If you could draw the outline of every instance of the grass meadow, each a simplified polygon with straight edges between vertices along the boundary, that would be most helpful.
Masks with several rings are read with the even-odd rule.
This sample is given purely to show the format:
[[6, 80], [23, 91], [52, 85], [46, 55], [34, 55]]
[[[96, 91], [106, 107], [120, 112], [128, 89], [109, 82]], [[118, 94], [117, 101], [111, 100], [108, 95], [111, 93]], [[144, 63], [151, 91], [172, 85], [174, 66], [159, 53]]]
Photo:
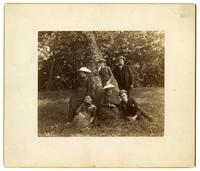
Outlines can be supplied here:
[[52, 137], [83, 136], [164, 136], [164, 88], [159, 87], [147, 88], [142, 87], [140, 88], [134, 88], [131, 94], [137, 102], [140, 108], [148, 114], [152, 115], [154, 120], [153, 122], [148, 122], [150, 121], [144, 119], [137, 121], [132, 122], [121, 119], [115, 121], [111, 124], [104, 125], [98, 126], [92, 126], [84, 132], [76, 132], [70, 129], [70, 130], [64, 126], [66, 122], [66, 117], [68, 113], [69, 105], [69, 100], [72, 95], [73, 97], [73, 92], [69, 90], [70, 91], [59, 91], [39, 92], [38, 95], [38, 137]]

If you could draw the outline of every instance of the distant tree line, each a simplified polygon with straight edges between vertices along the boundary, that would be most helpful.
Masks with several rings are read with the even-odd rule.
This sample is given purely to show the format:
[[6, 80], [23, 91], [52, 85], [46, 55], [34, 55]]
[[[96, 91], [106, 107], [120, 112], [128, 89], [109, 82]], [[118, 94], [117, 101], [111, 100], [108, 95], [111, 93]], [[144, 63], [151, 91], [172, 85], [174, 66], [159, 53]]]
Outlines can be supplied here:
[[164, 33], [156, 31], [97, 31], [93, 32], [71, 31], [40, 31], [38, 34], [38, 90], [61, 90], [73, 88], [77, 78], [78, 70], [81, 66], [86, 66], [92, 70], [94, 70], [96, 59], [94, 51], [95, 48], [97, 49], [97, 56], [99, 55], [107, 60], [107, 65], [114, 69], [116, 62], [116, 58], [121, 55], [126, 57], [126, 64], [129, 65], [134, 76], [134, 86], [137, 87], [141, 86], [145, 87], [158, 86], [164, 86]]

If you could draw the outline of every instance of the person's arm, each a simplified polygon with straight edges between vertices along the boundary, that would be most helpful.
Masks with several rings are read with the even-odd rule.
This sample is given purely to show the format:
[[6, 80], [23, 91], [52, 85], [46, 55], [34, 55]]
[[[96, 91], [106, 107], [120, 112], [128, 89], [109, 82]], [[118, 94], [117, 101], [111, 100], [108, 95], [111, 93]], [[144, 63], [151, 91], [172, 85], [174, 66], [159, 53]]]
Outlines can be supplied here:
[[84, 104], [83, 103], [77, 108], [76, 113], [77, 114], [79, 114], [83, 109]]
[[110, 107], [110, 104], [109, 103], [105, 103], [105, 98], [104, 100], [105, 96], [106, 95], [103, 95], [100, 101], [100, 105], [102, 108], [102, 106], [106, 107]]
[[86, 92], [85, 96], [90, 96], [93, 100], [93, 87], [91, 86], [93, 86], [92, 82], [91, 77], [88, 77], [87, 80], [86, 88]]
[[130, 84], [131, 88], [133, 88], [134, 82], [134, 78], [131, 70], [129, 66], [126, 67], [128, 67], [128, 71], [130, 79], [130, 82], [131, 86]]
[[94, 120], [95, 121], [97, 109], [95, 105], [93, 105], [91, 115], [90, 122], [91, 124]]
[[110, 108], [117, 107], [114, 103], [113, 103], [105, 103], [101, 106], [112, 107]]
[[118, 70], [116, 66], [113, 71], [113, 75], [114, 77], [118, 82]]
[[78, 89], [80, 86], [80, 82], [76, 79], [73, 83], [73, 89]]
[[110, 67], [106, 67], [108, 68], [108, 73], [110, 77], [108, 81], [107, 81], [109, 84], [112, 78], [113, 76], [114, 78], [112, 71]]
[[97, 109], [95, 105], [94, 105], [92, 113], [92, 117], [95, 117], [96, 115], [96, 113]]
[[123, 106], [123, 102], [120, 102], [119, 106], [118, 106], [120, 117], [124, 119], [126, 118], [126, 112], [124, 110]]
[[106, 103], [102, 103], [101, 106], [108, 107], [110, 107], [110, 104]]
[[97, 109], [95, 105], [94, 105], [92, 109], [91, 117], [90, 122], [91, 124], [93, 122], [96, 116], [96, 113]]
[[122, 106], [122, 102], [120, 102], [118, 106], [118, 109], [122, 112], [123, 111]]
[[138, 108], [137, 102], [132, 98], [129, 99], [129, 100], [132, 107]]

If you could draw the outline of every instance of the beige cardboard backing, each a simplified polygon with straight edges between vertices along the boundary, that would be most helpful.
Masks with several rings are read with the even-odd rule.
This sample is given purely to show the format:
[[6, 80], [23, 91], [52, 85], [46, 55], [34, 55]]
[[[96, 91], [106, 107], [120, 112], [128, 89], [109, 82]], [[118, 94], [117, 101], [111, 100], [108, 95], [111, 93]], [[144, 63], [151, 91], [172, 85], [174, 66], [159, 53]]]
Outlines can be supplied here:
[[[73, 167], [77, 166], [82, 167], [190, 167], [194, 166], [195, 158], [195, 111], [194, 107], [195, 103], [195, 15], [195, 5], [191, 4], [166, 4], [162, 5], [156, 4], [106, 4], [7, 4], [5, 8], [5, 97], [4, 120], [4, 162], [6, 167]], [[49, 138], [38, 138], [37, 133], [37, 37], [37, 31], [69, 31], [84, 30], [128, 30], [132, 31], [141, 30], [159, 30], [165, 32], [165, 129], [164, 137], [71, 137]]]

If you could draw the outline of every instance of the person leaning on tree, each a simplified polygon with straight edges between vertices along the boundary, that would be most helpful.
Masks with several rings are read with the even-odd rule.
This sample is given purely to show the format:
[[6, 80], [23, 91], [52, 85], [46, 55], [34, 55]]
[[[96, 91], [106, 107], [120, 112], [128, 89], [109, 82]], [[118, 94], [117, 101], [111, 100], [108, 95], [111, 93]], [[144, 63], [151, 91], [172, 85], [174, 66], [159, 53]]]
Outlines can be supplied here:
[[118, 94], [119, 92], [118, 84], [117, 82], [113, 75], [112, 71], [110, 67], [106, 65], [106, 60], [103, 58], [99, 60], [97, 64], [98, 64], [98, 68], [99, 74], [100, 75], [103, 86], [103, 87], [108, 84], [110, 83], [114, 85], [115, 86], [114, 89]]
[[89, 75], [92, 72], [86, 67], [81, 67], [79, 70], [79, 76], [76, 85], [73, 95], [70, 99], [69, 104], [69, 110], [67, 118], [67, 122], [70, 122], [73, 118], [76, 113], [76, 110], [80, 105], [82, 103], [85, 96], [91, 96], [89, 97], [93, 98], [92, 85], [91, 79]]
[[122, 89], [127, 91], [128, 93], [128, 95], [131, 89], [132, 87], [133, 89], [133, 80], [134, 82], [133, 74], [131, 72], [130, 68], [126, 65], [125, 64], [125, 57], [121, 56], [119, 56], [117, 60], [117, 65], [115, 69], [114, 68], [113, 73], [118, 83], [119, 89], [122, 90]]

